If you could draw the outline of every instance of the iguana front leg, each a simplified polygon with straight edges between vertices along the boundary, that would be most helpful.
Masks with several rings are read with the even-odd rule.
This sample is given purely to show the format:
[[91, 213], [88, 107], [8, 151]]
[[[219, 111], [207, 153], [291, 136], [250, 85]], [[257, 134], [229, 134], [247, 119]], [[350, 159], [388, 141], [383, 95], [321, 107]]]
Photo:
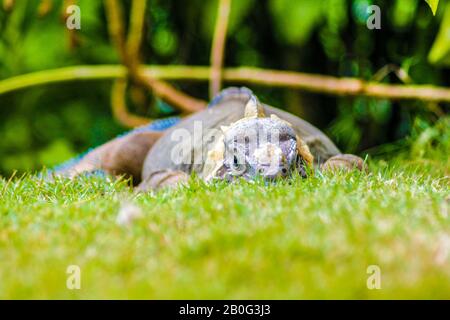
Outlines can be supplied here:
[[341, 154], [332, 157], [320, 166], [320, 169], [325, 172], [329, 171], [333, 172], [338, 171], [350, 171], [356, 169], [362, 171], [367, 172], [368, 170], [367, 166], [362, 158], [351, 154]]
[[139, 183], [141, 179], [142, 169], [144, 161], [149, 151], [154, 144], [161, 136], [163, 132], [145, 131], [143, 132], [133, 132], [121, 137], [115, 139], [93, 150], [83, 157], [80, 161], [69, 167], [62, 170], [57, 171], [56, 174], [66, 175], [72, 177], [83, 173], [101, 170], [109, 174], [120, 176], [132, 177], [134, 185]]
[[156, 190], [171, 187], [176, 187], [182, 184], [187, 182], [189, 178], [189, 175], [182, 171], [167, 169], [163, 169], [165, 170], [154, 171], [136, 188], [136, 192], [147, 192], [152, 190]]

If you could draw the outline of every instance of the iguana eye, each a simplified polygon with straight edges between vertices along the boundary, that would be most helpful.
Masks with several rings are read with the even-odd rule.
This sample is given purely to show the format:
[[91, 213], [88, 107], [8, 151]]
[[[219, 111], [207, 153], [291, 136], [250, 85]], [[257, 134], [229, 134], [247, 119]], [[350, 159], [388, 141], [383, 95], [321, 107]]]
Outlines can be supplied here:
[[233, 162], [230, 169], [231, 169], [231, 173], [234, 175], [242, 175], [246, 170], [246, 166], [245, 162], [241, 163], [236, 155], [234, 155], [233, 158]]

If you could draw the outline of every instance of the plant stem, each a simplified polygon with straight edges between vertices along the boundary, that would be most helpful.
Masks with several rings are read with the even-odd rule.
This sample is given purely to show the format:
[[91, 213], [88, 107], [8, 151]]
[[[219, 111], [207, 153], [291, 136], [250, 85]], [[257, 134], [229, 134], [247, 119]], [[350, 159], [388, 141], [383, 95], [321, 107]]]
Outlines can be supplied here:
[[220, 91], [222, 82], [222, 71], [224, 56], [226, 38], [227, 34], [228, 24], [231, 6], [231, 0], [220, 0], [218, 4], [218, 9], [215, 28], [212, 47], [211, 53], [210, 96], [211, 100]]
[[[328, 76], [285, 71], [281, 71], [244, 67], [224, 69], [223, 76], [224, 81], [275, 87], [288, 87], [310, 92], [341, 96], [362, 96], [398, 100], [416, 100], [440, 102], [450, 102], [450, 88], [428, 85], [398, 85], [369, 82], [355, 78], [340, 78]], [[39, 85], [78, 80], [95, 80], [124, 78], [127, 72], [125, 67], [117, 65], [99, 65], [95, 66], [78, 66], [37, 72], [14, 77], [0, 81], [0, 95], [13, 91]], [[210, 67], [196, 66], [169, 66], [150, 65], [141, 67], [140, 71], [151, 78], [163, 80], [204, 81], [209, 80], [211, 70]]]

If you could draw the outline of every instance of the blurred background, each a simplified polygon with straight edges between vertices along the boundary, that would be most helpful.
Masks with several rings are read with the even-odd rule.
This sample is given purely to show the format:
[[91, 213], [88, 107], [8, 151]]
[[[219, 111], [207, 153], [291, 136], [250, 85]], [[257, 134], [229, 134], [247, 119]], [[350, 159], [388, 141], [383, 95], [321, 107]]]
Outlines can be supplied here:
[[[226, 67], [243, 66], [296, 71], [343, 77], [355, 77], [389, 83], [426, 84], [450, 87], [450, 2], [441, 0], [435, 17], [424, 0], [236, 0], [232, 1], [224, 63]], [[22, 172], [56, 165], [127, 130], [112, 115], [110, 101], [112, 80], [67, 82], [35, 87], [0, 95], [0, 175], [9, 176], [15, 170]], [[382, 157], [403, 152], [424, 156], [423, 147], [439, 144], [448, 123], [449, 104], [418, 101], [395, 102], [358, 97], [337, 97], [307, 93], [293, 89], [264, 87], [247, 84], [264, 102], [298, 115], [317, 126], [330, 136], [343, 151]], [[31, 72], [75, 65], [120, 64], [119, 54], [110, 40], [103, 0], [73, 0], [81, 9], [81, 29], [71, 33], [65, 26], [63, 0], [45, 1], [5, 0], [0, 7], [0, 80]], [[145, 14], [145, 26], [142, 50], [142, 64], [210, 66], [210, 55], [218, 4], [218, 0], [149, 0]], [[177, 110], [148, 93], [143, 96], [141, 91], [127, 94], [133, 114], [150, 117], [166, 117], [178, 114]], [[178, 81], [171, 83], [177, 88], [197, 98], [209, 100], [208, 82]], [[367, 7], [373, 4], [381, 7], [381, 30], [370, 30], [366, 27]], [[125, 17], [129, 15], [131, 1], [122, 1]], [[226, 82], [224, 86], [243, 84]]]

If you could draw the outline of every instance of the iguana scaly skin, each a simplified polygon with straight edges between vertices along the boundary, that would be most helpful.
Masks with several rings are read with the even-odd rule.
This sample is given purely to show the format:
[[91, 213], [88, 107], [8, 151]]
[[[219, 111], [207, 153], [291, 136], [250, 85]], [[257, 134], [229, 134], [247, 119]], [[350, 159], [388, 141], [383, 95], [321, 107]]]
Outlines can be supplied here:
[[365, 170], [362, 158], [352, 155], [343, 155], [327, 136], [309, 123], [285, 111], [261, 103], [248, 88], [229, 88], [221, 92], [210, 104], [207, 109], [192, 115], [162, 132], [148, 127], [135, 130], [124, 136], [115, 139], [93, 150], [76, 163], [58, 172], [72, 176], [85, 172], [102, 170], [110, 174], [131, 176], [140, 191], [170, 186], [186, 181], [193, 171], [204, 180], [223, 179], [229, 181], [239, 178], [250, 179], [260, 176], [268, 180], [291, 176], [294, 172], [306, 177], [307, 167], [315, 167], [323, 170], [354, 169]]

